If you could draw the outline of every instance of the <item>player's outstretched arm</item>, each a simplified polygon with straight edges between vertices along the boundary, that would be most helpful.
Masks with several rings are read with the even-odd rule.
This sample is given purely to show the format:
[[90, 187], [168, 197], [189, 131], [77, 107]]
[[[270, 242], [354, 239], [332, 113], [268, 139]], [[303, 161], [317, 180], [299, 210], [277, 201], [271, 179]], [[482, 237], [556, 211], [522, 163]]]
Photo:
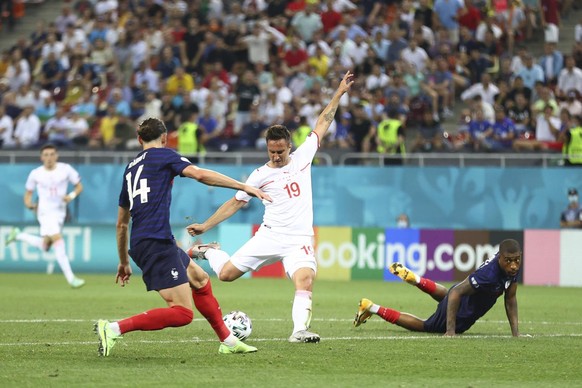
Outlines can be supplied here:
[[129, 229], [130, 213], [128, 208], [118, 207], [118, 217], [116, 227], [116, 237], [119, 261], [118, 270], [116, 276], [116, 283], [119, 282], [122, 287], [129, 282], [129, 279], [132, 274], [132, 271], [129, 260], [128, 247], [128, 239]]
[[264, 199], [271, 201], [270, 197], [259, 189], [245, 184], [227, 176], [212, 170], [200, 168], [192, 165], [185, 168], [182, 173], [185, 176], [189, 177], [209, 186], [213, 186], [229, 188], [245, 191], [249, 195], [256, 197], [262, 200]]
[[188, 233], [192, 236], [200, 235], [211, 229], [218, 224], [232, 216], [246, 204], [246, 202], [238, 200], [234, 197], [224, 203], [219, 209], [202, 224], [192, 224], [186, 227]]
[[334, 119], [335, 114], [339, 105], [340, 98], [347, 92], [354, 83], [353, 78], [354, 76], [349, 70], [344, 76], [339, 86], [331, 100], [326, 107], [322, 112], [319, 117], [317, 121], [315, 126], [314, 131], [318, 136], [321, 141], [329, 128]]
[[516, 292], [517, 290], [517, 283], [512, 283], [509, 288], [505, 292], [504, 297], [506, 314], [511, 328], [512, 336], [516, 337], [520, 337], [518, 326], [518, 312]]
[[469, 282], [468, 278], [467, 278], [451, 289], [448, 295], [447, 313], [446, 324], [446, 329], [445, 336], [456, 336], [456, 318], [461, 300], [462, 296], [470, 295], [476, 292], [475, 291]]

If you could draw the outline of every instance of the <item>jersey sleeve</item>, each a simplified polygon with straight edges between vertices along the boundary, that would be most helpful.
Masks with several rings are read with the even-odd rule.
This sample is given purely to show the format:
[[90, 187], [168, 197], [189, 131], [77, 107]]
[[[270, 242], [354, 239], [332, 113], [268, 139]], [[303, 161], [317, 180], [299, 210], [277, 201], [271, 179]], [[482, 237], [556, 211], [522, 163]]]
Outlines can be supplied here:
[[306, 164], [311, 163], [319, 147], [319, 137], [315, 132], [311, 132], [308, 136], [304, 143], [296, 149], [293, 153], [294, 160], [295, 160], [300, 164]]
[[187, 159], [176, 152], [168, 149], [167, 162], [174, 174], [174, 177], [178, 175], [183, 176], [182, 172], [189, 166], [193, 164]]
[[[258, 188], [260, 188], [262, 179], [261, 180], [261, 175], [258, 168], [250, 174], [245, 183], [248, 185]], [[235, 195], [235, 199], [236, 199], [240, 201], [248, 202], [251, 200], [252, 196], [245, 192], [246, 191], [238, 190]]]
[[76, 185], [81, 182], [81, 177], [77, 170], [75, 169], [70, 165], [68, 165], [68, 174], [67, 174], [69, 182], [74, 185]]
[[37, 183], [35, 177], [35, 170], [33, 170], [29, 174], [25, 184], [25, 189], [28, 191], [34, 191]]
[[492, 272], [488, 270], [487, 266], [483, 266], [477, 270], [469, 276], [469, 282], [474, 289], [478, 291], [482, 290], [486, 290], [490, 288], [495, 286], [497, 279], [493, 277]]
[[127, 188], [127, 180], [125, 179], [125, 175], [127, 172], [127, 168], [124, 173], [124, 174], [122, 182], [122, 188], [119, 197], [118, 206], [124, 208], [129, 208], [130, 206], [129, 196]]

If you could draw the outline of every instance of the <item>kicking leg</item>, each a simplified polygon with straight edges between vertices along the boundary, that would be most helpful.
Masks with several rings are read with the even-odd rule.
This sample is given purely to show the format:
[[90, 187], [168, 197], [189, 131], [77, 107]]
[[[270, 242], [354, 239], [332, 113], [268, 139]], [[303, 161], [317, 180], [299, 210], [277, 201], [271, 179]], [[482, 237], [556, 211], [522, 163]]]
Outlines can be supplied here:
[[206, 318], [222, 343], [219, 349], [219, 353], [245, 353], [256, 352], [257, 348], [245, 344], [234, 336], [225, 324], [222, 318], [222, 313], [218, 302], [213, 294], [210, 279], [207, 273], [199, 266], [191, 260], [188, 269], [188, 275], [194, 303], [199, 312]]
[[229, 282], [237, 279], [243, 275], [244, 273], [234, 266], [230, 261], [230, 256], [225, 252], [220, 249], [220, 244], [213, 242], [215, 243], [201, 244], [196, 243], [186, 251], [189, 257], [196, 259], [204, 259], [208, 260], [209, 264], [220, 280]]
[[428, 294], [435, 300], [439, 302], [447, 295], [448, 290], [443, 286], [427, 278], [420, 277], [400, 263], [396, 262], [389, 267], [391, 273], [399, 277], [404, 281], [419, 288], [422, 291]]

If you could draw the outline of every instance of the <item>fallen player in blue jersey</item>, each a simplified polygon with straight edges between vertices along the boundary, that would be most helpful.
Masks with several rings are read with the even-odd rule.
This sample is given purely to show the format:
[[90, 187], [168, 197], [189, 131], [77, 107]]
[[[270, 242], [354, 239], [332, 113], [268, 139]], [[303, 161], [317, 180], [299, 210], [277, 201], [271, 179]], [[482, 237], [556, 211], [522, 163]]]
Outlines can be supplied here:
[[446, 336], [452, 336], [466, 331], [480, 318], [491, 309], [496, 302], [498, 297], [504, 294], [506, 314], [510, 325], [512, 335], [516, 337], [520, 335], [518, 327], [518, 313], [516, 293], [517, 289], [517, 277], [521, 266], [522, 256], [520, 244], [516, 240], [508, 239], [501, 242], [499, 252], [491, 259], [482, 264], [479, 268], [465, 279], [448, 290], [443, 286], [429, 279], [420, 277], [399, 263], [395, 263], [390, 266], [391, 272], [408, 283], [414, 285], [440, 303], [433, 315], [427, 319], [423, 320], [408, 313], [401, 312], [374, 304], [371, 300], [364, 298], [359, 301], [359, 308], [354, 321], [356, 327], [366, 322], [368, 318], [375, 314], [387, 321], [412, 331], [438, 333], [442, 333]]

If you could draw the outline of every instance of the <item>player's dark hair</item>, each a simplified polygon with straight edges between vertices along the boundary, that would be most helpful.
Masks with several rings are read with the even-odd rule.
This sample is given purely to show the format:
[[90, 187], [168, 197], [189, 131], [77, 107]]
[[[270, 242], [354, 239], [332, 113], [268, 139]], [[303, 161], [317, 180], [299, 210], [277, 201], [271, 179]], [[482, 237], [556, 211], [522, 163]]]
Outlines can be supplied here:
[[521, 248], [519, 243], [515, 240], [511, 239], [507, 239], [502, 241], [500, 245], [499, 252], [501, 254], [512, 253], [516, 253], [521, 252]]
[[282, 125], [272, 125], [267, 129], [266, 136], [266, 141], [273, 140], [279, 140], [283, 139], [288, 143], [292, 142], [291, 141], [291, 136], [289, 131], [286, 126]]
[[41, 154], [44, 150], [48, 149], [52, 149], [56, 151], [57, 151], [57, 146], [51, 143], [47, 143], [43, 145], [40, 150]]
[[162, 134], [167, 132], [167, 129], [163, 121], [157, 118], [150, 118], [143, 120], [139, 126], [137, 132], [141, 139], [145, 142], [150, 142], [159, 138]]

